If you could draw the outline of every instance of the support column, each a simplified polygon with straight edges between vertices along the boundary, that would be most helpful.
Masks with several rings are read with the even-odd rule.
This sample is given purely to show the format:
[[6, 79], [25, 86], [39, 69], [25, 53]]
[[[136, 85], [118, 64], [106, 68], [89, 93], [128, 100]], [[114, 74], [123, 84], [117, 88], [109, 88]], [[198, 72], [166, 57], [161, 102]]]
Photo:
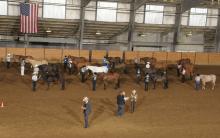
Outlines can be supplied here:
[[135, 17], [136, 10], [135, 9], [135, 0], [132, 0], [132, 3], [130, 5], [130, 17], [129, 21], [128, 34], [128, 50], [131, 51], [133, 50], [133, 35], [134, 31]]
[[216, 46], [215, 44], [216, 48], [216, 52], [220, 52], [220, 9], [218, 9], [218, 19], [216, 31]]
[[81, 50], [83, 45], [84, 30], [84, 26], [85, 12], [85, 8], [86, 4], [85, 6], [85, 0], [81, 0], [81, 4], [80, 15], [80, 27], [79, 29], [80, 33], [79, 40], [79, 45], [78, 46], [79, 50]]
[[175, 25], [174, 30], [175, 28], [174, 32], [173, 43], [171, 50], [171, 51], [175, 52], [176, 51], [176, 47], [178, 43], [178, 39], [181, 27], [181, 5], [179, 4], [177, 4], [176, 9], [175, 21]]

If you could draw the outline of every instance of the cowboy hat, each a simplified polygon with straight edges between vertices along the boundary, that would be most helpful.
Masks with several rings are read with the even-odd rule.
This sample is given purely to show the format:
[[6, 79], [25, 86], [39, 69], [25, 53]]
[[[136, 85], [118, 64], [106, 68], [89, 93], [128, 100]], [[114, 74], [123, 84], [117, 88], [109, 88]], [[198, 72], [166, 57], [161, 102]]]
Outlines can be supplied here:
[[88, 97], [84, 97], [83, 100], [83, 102], [87, 102], [88, 101]]

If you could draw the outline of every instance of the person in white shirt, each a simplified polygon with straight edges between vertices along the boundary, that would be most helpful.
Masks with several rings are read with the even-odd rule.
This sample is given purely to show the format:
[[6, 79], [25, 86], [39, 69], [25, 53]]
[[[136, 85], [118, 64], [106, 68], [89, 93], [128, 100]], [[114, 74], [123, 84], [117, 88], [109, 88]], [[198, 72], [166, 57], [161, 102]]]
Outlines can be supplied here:
[[137, 93], [135, 89], [134, 89], [131, 94], [130, 98], [131, 104], [131, 113], [133, 113], [135, 109], [135, 107], [137, 100]]
[[24, 76], [25, 66], [25, 61], [26, 60], [22, 59], [21, 64], [21, 76]]
[[178, 78], [180, 75], [180, 71], [182, 67], [182, 66], [179, 62], [177, 65], [177, 74]]
[[36, 85], [38, 78], [37, 74], [34, 72], [32, 76], [32, 90], [35, 91], [36, 91]]
[[195, 89], [198, 90], [200, 89], [200, 83], [201, 81], [200, 74], [197, 74], [195, 78]]
[[10, 67], [11, 58], [11, 54], [9, 52], [6, 57], [6, 64], [8, 70]]
[[37, 76], [38, 75], [39, 69], [38, 65], [36, 64], [34, 67], [34, 74], [35, 72]]
[[150, 62], [147, 62], [146, 67], [146, 69], [150, 69]]
[[185, 81], [185, 77], [186, 71], [184, 67], [182, 69], [182, 83], [186, 82]]

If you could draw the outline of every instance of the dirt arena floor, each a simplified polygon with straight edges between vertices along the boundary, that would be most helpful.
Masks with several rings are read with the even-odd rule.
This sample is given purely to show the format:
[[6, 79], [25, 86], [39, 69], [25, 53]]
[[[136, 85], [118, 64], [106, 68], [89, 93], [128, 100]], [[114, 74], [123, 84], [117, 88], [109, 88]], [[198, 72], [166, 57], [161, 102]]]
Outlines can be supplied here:
[[[189, 81], [183, 85], [175, 75], [175, 70], [169, 70], [170, 80], [169, 90], [163, 90], [160, 84], [154, 91], [151, 86], [150, 92], [144, 92], [144, 84], [139, 85], [134, 82], [134, 74], [122, 75], [121, 86], [121, 90], [124, 90], [129, 97], [132, 89], [136, 89], [139, 97], [136, 110], [132, 115], [129, 111], [130, 102], [126, 102], [126, 111], [123, 117], [116, 117], [116, 97], [119, 90], [113, 89], [113, 86], [108, 86], [107, 90], [103, 90], [103, 86], [102, 82], [98, 82], [97, 91], [91, 91], [91, 81], [87, 81], [85, 84], [79, 83], [79, 76], [71, 76], [67, 78], [67, 87], [65, 91], [61, 91], [58, 85], [52, 85], [49, 91], [44, 84], [39, 84], [36, 92], [31, 92], [31, 76], [29, 74], [21, 78], [18, 69], [14, 68], [7, 70], [2, 64], [0, 67], [0, 100], [3, 99], [5, 107], [0, 109], [0, 138], [81, 138], [85, 137], [90, 138], [163, 138], [216, 138], [220, 137], [220, 80], [220, 66], [198, 66], [196, 72], [208, 74], [211, 73], [217, 74], [217, 83], [215, 91], [211, 91], [209, 86], [207, 90], [194, 91], [194, 81]], [[83, 115], [81, 110], [82, 96], [87, 96], [91, 99], [92, 107], [92, 112], [89, 118], [90, 127], [87, 129], [83, 129]]]

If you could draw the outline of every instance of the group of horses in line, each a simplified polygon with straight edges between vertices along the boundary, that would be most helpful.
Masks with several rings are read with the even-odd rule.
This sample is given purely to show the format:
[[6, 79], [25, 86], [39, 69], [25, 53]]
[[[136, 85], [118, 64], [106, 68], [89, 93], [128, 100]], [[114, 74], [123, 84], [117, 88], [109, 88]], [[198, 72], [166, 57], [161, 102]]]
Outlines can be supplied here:
[[[104, 84], [104, 89], [106, 88], [107, 84], [112, 83], [114, 84], [115, 88], [119, 88], [120, 86], [120, 76], [121, 72], [126, 73], [128, 69], [126, 64], [122, 61], [120, 57], [106, 57], [109, 62], [109, 70], [106, 72], [99, 69], [103, 67], [102, 63], [93, 63], [89, 62], [86, 58], [82, 57], [68, 56], [71, 58], [73, 66], [73, 72], [80, 73], [80, 69], [83, 67], [86, 67], [88, 75], [92, 73], [97, 73], [98, 77], [98, 78], [102, 80]], [[30, 64], [30, 67], [34, 67], [37, 65], [39, 68], [39, 75], [43, 81], [44, 80], [48, 85], [48, 89], [51, 82], [60, 82], [61, 86], [61, 89], [65, 89], [65, 77], [64, 73], [65, 71], [62, 65], [58, 64], [49, 64], [48, 61], [44, 60], [37, 60], [30, 56], [17, 55], [13, 55], [12, 58], [12, 62], [20, 62], [24, 58], [25, 62]], [[140, 58], [138, 64], [135, 63], [135, 68], [136, 70], [138, 66], [143, 68], [145, 74], [147, 72], [145, 66], [140, 66], [142, 65], [146, 65], [147, 62], [150, 62], [151, 66], [151, 69], [149, 73], [153, 76], [154, 88], [156, 82], [162, 82], [167, 79], [167, 70], [169, 66], [169, 64], [165, 61], [157, 61], [157, 59], [153, 57], [142, 57], [144, 58]], [[181, 59], [177, 61], [177, 64], [181, 64], [181, 68], [179, 68], [179, 73], [184, 68], [186, 72], [185, 74], [188, 78], [192, 79], [195, 74], [194, 70], [194, 66], [188, 58], [184, 58], [186, 59]], [[202, 84], [202, 88], [205, 89], [205, 85], [207, 81], [212, 83], [212, 89], [214, 89], [215, 84], [216, 80], [216, 76], [212, 74], [210, 75], [200, 75]], [[88, 68], [91, 67], [92, 65], [92, 68]], [[177, 66], [176, 67], [178, 70]]]

